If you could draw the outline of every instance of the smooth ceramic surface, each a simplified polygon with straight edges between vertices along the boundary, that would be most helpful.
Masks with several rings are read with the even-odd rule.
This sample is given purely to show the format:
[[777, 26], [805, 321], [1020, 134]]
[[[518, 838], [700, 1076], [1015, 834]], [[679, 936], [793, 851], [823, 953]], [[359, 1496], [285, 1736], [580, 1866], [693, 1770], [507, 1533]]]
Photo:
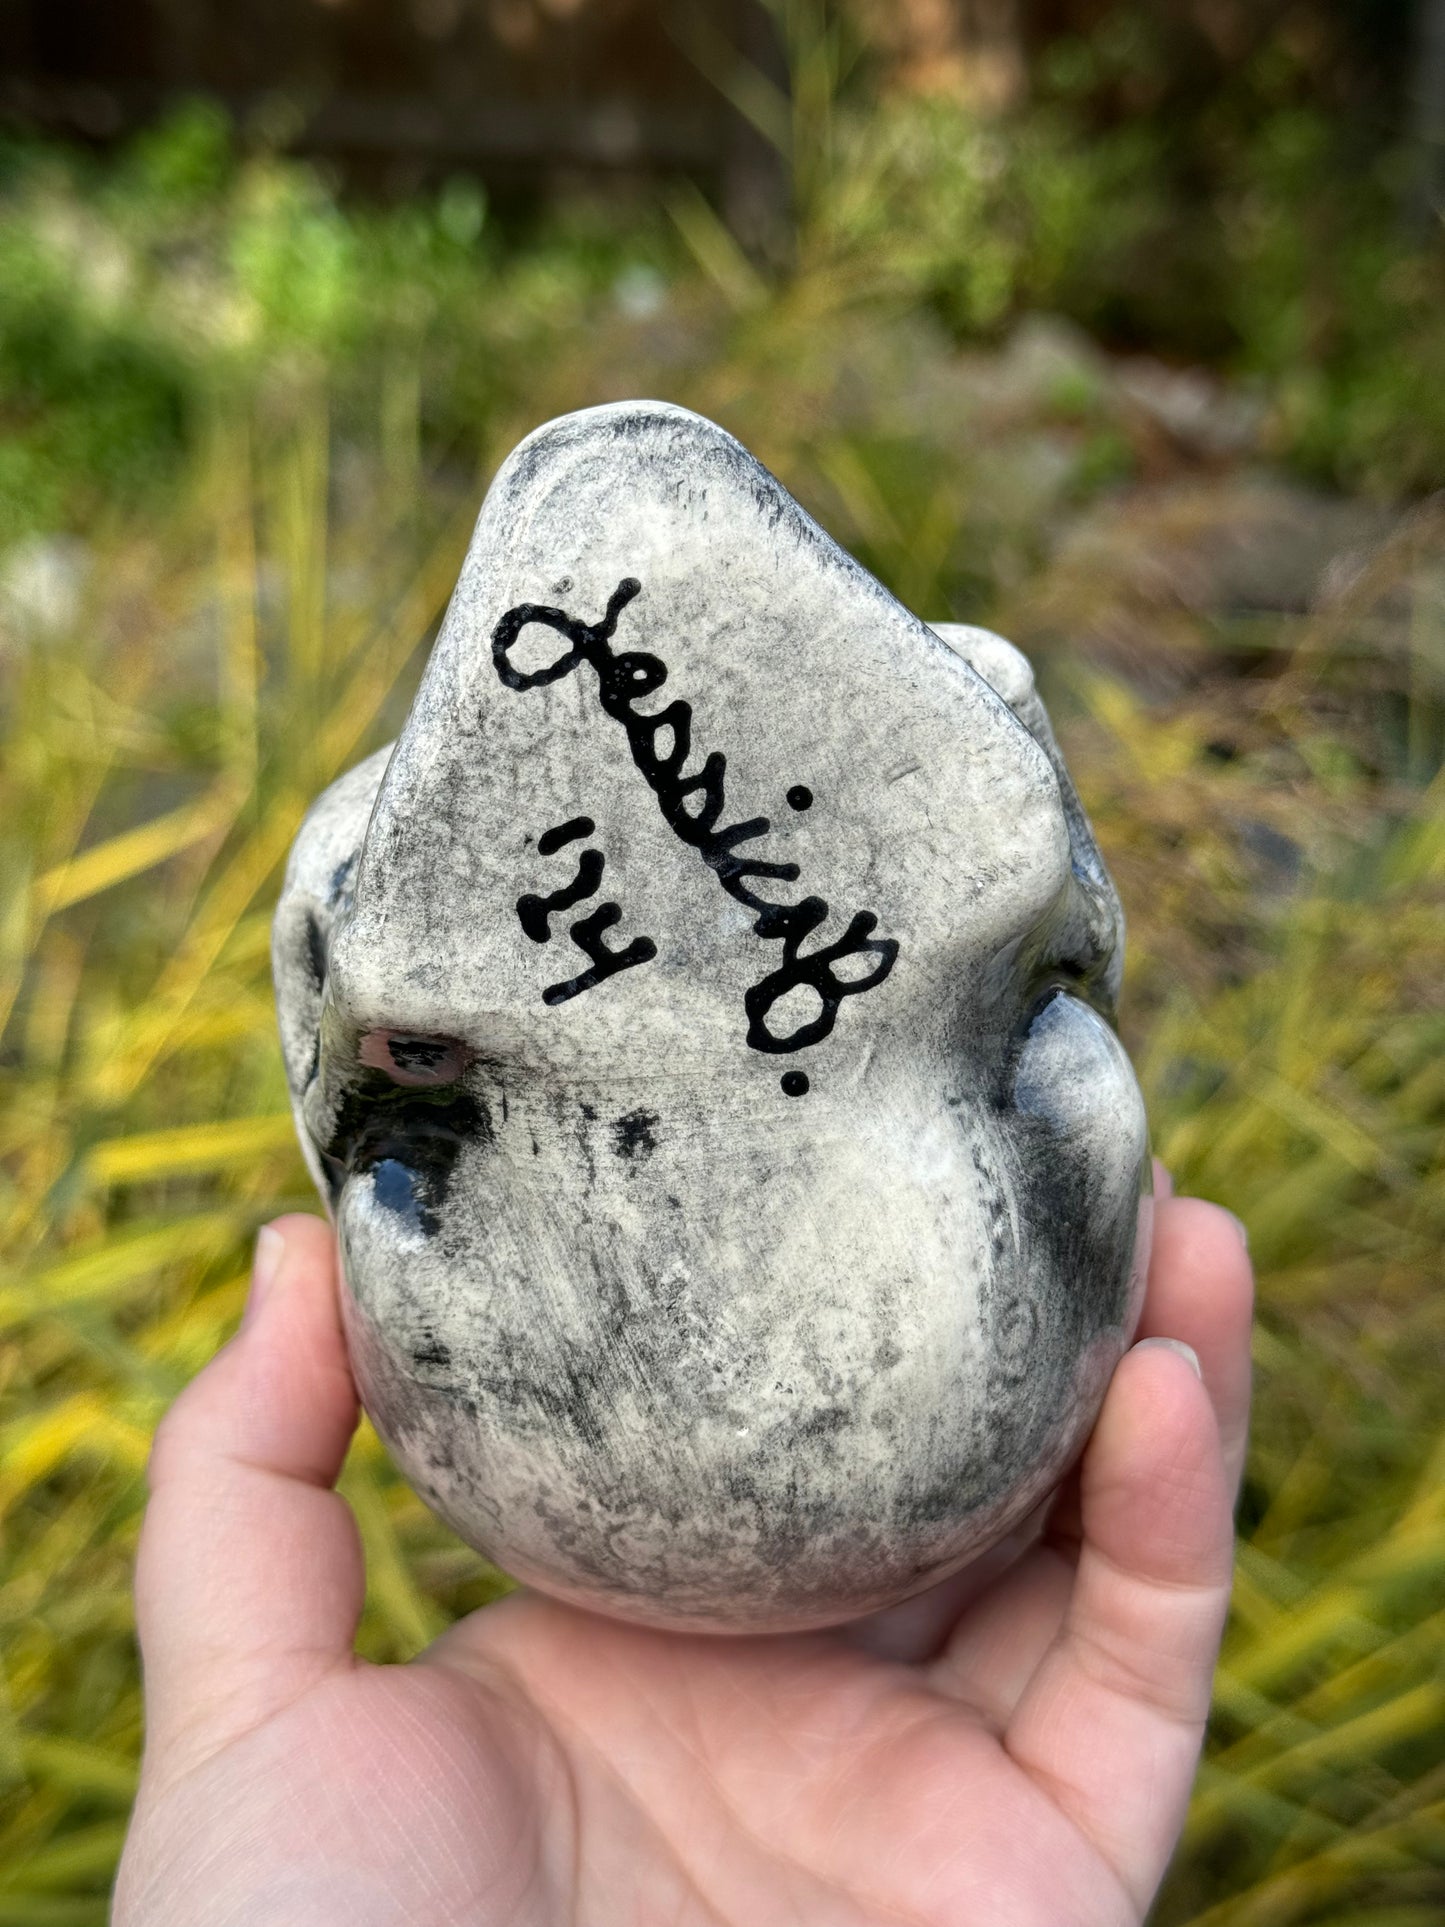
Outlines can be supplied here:
[[285, 1055], [303, 1146], [341, 1234], [349, 1344], [367, 1408], [408, 1478], [455, 1530], [517, 1577], [569, 1599], [658, 1624], [747, 1631], [827, 1624], [908, 1596], [974, 1557], [1044, 1496], [1078, 1452], [1135, 1321], [1147, 1248], [1147, 1141], [1142, 1099], [1111, 1022], [1123, 948], [1120, 909], [1019, 652], [983, 630], [924, 625], [837, 546], [733, 438], [690, 412], [649, 401], [593, 409], [544, 426], [517, 448], [489, 491], [447, 616], [402, 737], [326, 791], [298, 835], [275, 925], [275, 963]]

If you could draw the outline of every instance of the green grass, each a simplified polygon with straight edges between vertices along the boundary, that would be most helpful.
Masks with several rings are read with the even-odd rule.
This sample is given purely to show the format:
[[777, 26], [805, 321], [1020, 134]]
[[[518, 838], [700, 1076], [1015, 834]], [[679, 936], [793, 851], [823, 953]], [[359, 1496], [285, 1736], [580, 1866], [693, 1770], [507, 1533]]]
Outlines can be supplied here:
[[[813, 182], [793, 269], [767, 277], [742, 258], [701, 201], [678, 189], [670, 214], [566, 213], [532, 239], [497, 239], [462, 190], [397, 218], [346, 213], [312, 176], [234, 162], [201, 125], [78, 187], [69, 162], [25, 160], [0, 242], [30, 279], [0, 296], [3, 353], [26, 360], [13, 315], [70, 315], [45, 392], [0, 391], [10, 427], [11, 535], [67, 523], [84, 534], [88, 567], [56, 623], [0, 618], [0, 1923], [99, 1924], [134, 1781], [141, 1719], [128, 1588], [152, 1425], [237, 1321], [254, 1229], [282, 1208], [314, 1206], [289, 1127], [268, 976], [267, 929], [286, 849], [311, 796], [395, 729], [454, 578], [485, 473], [523, 430], [560, 409], [622, 393], [662, 393], [722, 418], [920, 614], [990, 621], [1033, 652], [1132, 921], [1125, 1030], [1149, 1096], [1156, 1143], [1182, 1187], [1225, 1201], [1248, 1222], [1261, 1274], [1257, 1424], [1242, 1507], [1239, 1574], [1207, 1761], [1158, 1921], [1181, 1927], [1425, 1927], [1445, 1910], [1445, 1415], [1442, 1411], [1445, 1055], [1445, 511], [1425, 502], [1310, 610], [1146, 607], [1112, 566], [1055, 560], [1054, 532], [1160, 459], [1132, 414], [1082, 375], [999, 414], [961, 380], [939, 287], [878, 218], [900, 165], [946, 208], [943, 165], [891, 123], [871, 149], [842, 149]], [[499, 1583], [425, 1513], [364, 1429], [343, 1479], [368, 1545], [367, 1654], [402, 1659]], [[68, 296], [54, 254], [67, 226], [120, 248], [119, 294]], [[248, 324], [198, 347], [167, 305], [187, 273]], [[1016, 304], [1037, 255], [997, 269]], [[1143, 658], [1109, 640], [1145, 627]]]

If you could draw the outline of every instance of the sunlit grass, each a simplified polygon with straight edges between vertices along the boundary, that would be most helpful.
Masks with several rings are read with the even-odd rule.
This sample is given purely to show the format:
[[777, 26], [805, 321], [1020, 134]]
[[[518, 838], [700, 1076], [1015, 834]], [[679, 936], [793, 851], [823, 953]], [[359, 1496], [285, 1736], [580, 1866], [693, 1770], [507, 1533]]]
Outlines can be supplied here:
[[[1075, 672], [1081, 707], [1070, 748], [1133, 917], [1131, 1037], [1150, 1100], [1156, 1146], [1184, 1186], [1226, 1202], [1247, 1221], [1261, 1278], [1256, 1425], [1245, 1491], [1234, 1609], [1219, 1676], [1213, 1737], [1160, 1920], [1218, 1927], [1439, 1920], [1445, 1907], [1445, 1685], [1441, 1674], [1445, 1557], [1445, 1408], [1440, 1397], [1445, 1311], [1439, 1289], [1445, 1210], [1441, 1147], [1445, 1021], [1445, 780], [1412, 784], [1412, 741], [1438, 740], [1444, 624], [1438, 519], [1391, 558], [1390, 589], [1416, 599], [1390, 645], [1359, 650], [1387, 581], [1364, 581], [1352, 607], [1301, 623], [1266, 677], [1228, 681], [1225, 706], [1206, 689], [1161, 711], [1089, 672]], [[1264, 873], [1249, 849], [1263, 823], [1298, 853], [1295, 874]], [[1411, 660], [1423, 648], [1434, 666], [1429, 690]], [[1240, 752], [1221, 762], [1219, 738], [1234, 738]]]
[[[4, 796], [7, 923], [0, 996], [9, 1012], [0, 1131], [0, 1228], [6, 1259], [0, 1294], [0, 1517], [5, 1531], [0, 1603], [6, 1694], [0, 1706], [0, 1922], [100, 1920], [133, 1779], [139, 1731], [128, 1587], [150, 1433], [163, 1406], [235, 1328], [255, 1227], [285, 1206], [315, 1207], [286, 1110], [268, 976], [268, 928], [279, 867], [311, 795], [396, 725], [399, 689], [448, 596], [470, 517], [452, 517], [388, 543], [386, 512], [346, 531], [327, 529], [324, 418], [295, 433], [263, 476], [253, 472], [243, 437], [220, 440], [189, 513], [158, 540], [118, 540], [97, 565], [98, 586], [74, 635], [52, 636], [8, 661]], [[344, 1482], [367, 1539], [371, 1589], [362, 1646], [377, 1658], [414, 1651], [452, 1614], [491, 1596], [496, 1582], [453, 1546], [390, 1472], [372, 1435], [359, 1438]], [[351, 571], [357, 584], [344, 598], [327, 589]], [[277, 555], [276, 593], [257, 557]]]
[[[274, 1030], [266, 935], [281, 862], [310, 795], [393, 730], [462, 553], [473, 502], [425, 510], [390, 498], [383, 464], [367, 505], [348, 520], [328, 510], [326, 423], [319, 406], [260, 455], [235, 423], [218, 435], [183, 516], [104, 547], [75, 633], [35, 640], [5, 662], [5, 1086], [0, 1111], [0, 1386], [0, 1606], [6, 1689], [0, 1708], [0, 1923], [101, 1921], [141, 1736], [128, 1589], [150, 1430], [165, 1404], [235, 1327], [255, 1227], [283, 1207], [313, 1204], [292, 1136]], [[1445, 1693], [1439, 1676], [1445, 1572], [1445, 1422], [1439, 1397], [1445, 1024], [1439, 1005], [1445, 790], [1419, 780], [1419, 747], [1438, 733], [1443, 612], [1425, 527], [1389, 579], [1418, 605], [1389, 648], [1359, 649], [1384, 587], [1349, 610], [1292, 625], [1266, 675], [1212, 679], [1168, 703], [1147, 703], [1118, 677], [1064, 655], [1043, 662], [1066, 717], [1065, 742], [1132, 911], [1130, 1037], [1149, 1091], [1157, 1145], [1182, 1185], [1226, 1201], [1248, 1221], [1262, 1272], [1259, 1417], [1246, 1492], [1235, 1612], [1220, 1674], [1215, 1735], [1161, 1919], [1171, 1923], [1402, 1923], [1438, 1917], [1445, 1822]], [[364, 1431], [343, 1480], [367, 1540], [370, 1586], [361, 1644], [375, 1658], [405, 1657], [496, 1583], [429, 1518]], [[860, 449], [840, 434], [792, 482], [816, 494], [849, 479], [859, 544], [897, 555], [896, 579], [928, 607], [919, 561], [867, 487]], [[1262, 822], [1295, 853], [1283, 878], [1250, 853]]]

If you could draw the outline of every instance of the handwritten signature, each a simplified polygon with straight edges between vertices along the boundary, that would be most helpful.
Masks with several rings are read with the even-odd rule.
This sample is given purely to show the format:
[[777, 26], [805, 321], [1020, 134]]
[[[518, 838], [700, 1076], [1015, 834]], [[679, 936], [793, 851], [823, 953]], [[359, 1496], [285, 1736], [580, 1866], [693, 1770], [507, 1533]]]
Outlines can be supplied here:
[[[763, 815], [719, 828], [725, 805], [726, 756], [709, 751], [696, 773], [684, 773], [691, 750], [692, 707], [677, 699], [655, 714], [640, 714], [634, 705], [667, 682], [668, 670], [657, 656], [641, 651], [614, 651], [610, 644], [622, 611], [641, 591], [641, 582], [627, 577], [615, 588], [601, 622], [588, 625], [553, 607], [525, 602], [507, 611], [492, 633], [493, 660], [500, 680], [518, 693], [556, 682], [588, 663], [597, 675], [601, 708], [626, 731], [633, 761], [652, 789], [664, 819], [677, 837], [698, 852], [728, 894], [755, 913], [754, 931], [762, 940], [782, 943], [782, 963], [744, 993], [748, 1045], [762, 1052], [787, 1054], [819, 1043], [831, 1033], [843, 1000], [877, 987], [888, 977], [899, 951], [896, 939], [874, 936], [878, 918], [869, 910], [855, 913], [838, 940], [805, 953], [801, 946], [830, 916], [827, 901], [812, 894], [791, 905], [772, 902], [750, 887], [758, 880], [797, 881], [799, 865], [764, 861], [738, 854], [739, 847], [768, 833], [772, 821]], [[525, 929], [532, 935], [547, 914], [596, 891], [604, 862], [598, 852], [584, 852], [577, 882], [552, 898], [523, 897], [517, 907]], [[536, 623], [566, 638], [569, 649], [544, 669], [523, 673], [509, 657], [524, 630]], [[767, 1019], [781, 999], [802, 986], [814, 990], [821, 1004], [817, 1015], [779, 1036]], [[641, 937], [607, 969], [595, 960], [592, 982], [645, 958], [633, 952], [651, 940]], [[606, 905], [585, 922], [593, 939], [621, 915], [616, 905]], [[839, 977], [836, 966], [855, 955], [873, 959], [859, 975]], [[591, 834], [591, 820], [582, 818], [547, 835]], [[554, 985], [546, 1001], [559, 1001], [576, 990]], [[811, 796], [799, 786], [797, 808]], [[580, 942], [581, 924], [570, 931]]]

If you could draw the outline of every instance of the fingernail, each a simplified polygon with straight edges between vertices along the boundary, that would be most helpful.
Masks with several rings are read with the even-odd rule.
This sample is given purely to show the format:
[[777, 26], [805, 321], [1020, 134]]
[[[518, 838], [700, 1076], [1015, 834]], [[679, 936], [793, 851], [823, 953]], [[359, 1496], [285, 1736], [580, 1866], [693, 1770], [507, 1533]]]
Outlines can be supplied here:
[[273, 1282], [285, 1249], [285, 1238], [274, 1226], [269, 1224], [262, 1227], [256, 1241], [251, 1284], [245, 1312], [245, 1319], [248, 1323], [258, 1313]]
[[1236, 1214], [1226, 1209], [1226, 1214], [1231, 1220], [1236, 1228], [1242, 1244], [1247, 1252], [1249, 1248], [1249, 1236], [1247, 1226]]
[[1184, 1358], [1199, 1379], [1203, 1377], [1197, 1354], [1192, 1347], [1183, 1341], [1166, 1337], [1152, 1337], [1141, 1341], [1133, 1348], [1135, 1351], [1152, 1348], [1169, 1350]]

